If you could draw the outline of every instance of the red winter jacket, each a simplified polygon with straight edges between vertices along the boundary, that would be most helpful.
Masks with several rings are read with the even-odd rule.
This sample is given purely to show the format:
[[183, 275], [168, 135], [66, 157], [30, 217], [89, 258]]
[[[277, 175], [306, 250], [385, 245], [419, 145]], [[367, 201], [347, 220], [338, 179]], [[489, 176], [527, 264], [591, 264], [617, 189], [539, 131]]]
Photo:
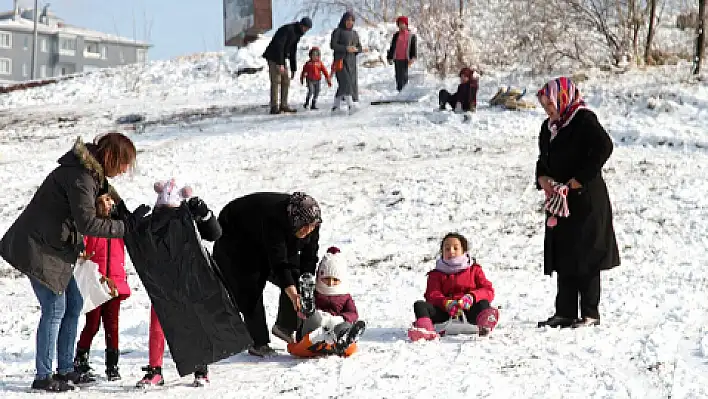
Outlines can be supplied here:
[[321, 81], [321, 74], [324, 74], [326, 81], [330, 84], [330, 77], [327, 71], [327, 69], [321, 61], [317, 61], [309, 60], [303, 67], [300, 80], [303, 81], [306, 77], [308, 80]]
[[116, 283], [118, 294], [124, 297], [129, 296], [131, 292], [127, 282], [127, 276], [124, 268], [125, 256], [124, 241], [120, 238], [101, 238], [90, 236], [84, 236], [85, 252], [90, 255], [93, 254], [89, 259], [99, 265], [99, 272], [103, 275], [110, 278]]
[[358, 313], [353, 300], [350, 294], [332, 295], [325, 295], [315, 291], [315, 304], [317, 309], [327, 312], [335, 316], [342, 316], [346, 322], [353, 323], [358, 320]]
[[458, 273], [449, 275], [437, 270], [429, 271], [425, 297], [427, 302], [439, 308], [445, 309], [445, 300], [455, 300], [459, 299], [466, 294], [473, 294], [475, 301], [486, 300], [491, 303], [494, 298], [494, 290], [491, 282], [486, 278], [480, 265], [475, 263], [467, 269]]

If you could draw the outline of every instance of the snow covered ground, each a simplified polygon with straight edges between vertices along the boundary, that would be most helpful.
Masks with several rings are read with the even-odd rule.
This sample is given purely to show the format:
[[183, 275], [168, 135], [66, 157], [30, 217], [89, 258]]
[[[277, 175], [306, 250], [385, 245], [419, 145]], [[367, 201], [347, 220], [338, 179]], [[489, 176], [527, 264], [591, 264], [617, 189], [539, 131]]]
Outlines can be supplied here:
[[[235, 78], [228, 71], [247, 66], [261, 67], [262, 41], [252, 50], [226, 56], [217, 54], [123, 69], [0, 97], [0, 186], [0, 234], [5, 232], [60, 156], [78, 135], [87, 140], [113, 126], [117, 117], [137, 112], [153, 120], [189, 110], [239, 105], [244, 107], [207, 120], [147, 126], [144, 132], [131, 134], [140, 151], [136, 171], [113, 182], [130, 207], [154, 203], [153, 181], [177, 175], [217, 210], [235, 197], [258, 190], [307, 191], [322, 203], [324, 218], [321, 246], [338, 245], [350, 261], [353, 293], [362, 318], [369, 323], [358, 353], [349, 359], [296, 360], [285, 354], [265, 361], [240, 354], [211, 367], [211, 386], [201, 389], [189, 388], [190, 378], [179, 379], [169, 356], [165, 364], [166, 387], [145, 393], [149, 397], [407, 398], [414, 397], [575, 398], [708, 398], [708, 303], [704, 294], [708, 275], [708, 181], [704, 178], [708, 170], [708, 85], [689, 82], [687, 66], [613, 75], [593, 71], [580, 87], [615, 141], [615, 152], [604, 169], [614, 208], [623, 265], [603, 275], [602, 327], [577, 330], [538, 330], [534, 324], [552, 314], [556, 280], [542, 276], [542, 197], [532, 187], [537, 135], [543, 116], [541, 110], [511, 112], [485, 107], [499, 85], [518, 84], [533, 93], [545, 80], [503, 71], [490, 71], [481, 78], [480, 109], [467, 124], [457, 115], [434, 112], [436, 90], [457, 84], [416, 74], [417, 89], [403, 95], [429, 94], [417, 103], [362, 107], [355, 115], [330, 116], [329, 108], [334, 88], [322, 90], [321, 111], [301, 111], [295, 116], [272, 116], [256, 106], [267, 103], [267, 72]], [[405, 332], [413, 318], [412, 303], [421, 298], [441, 237], [448, 231], [460, 231], [470, 239], [473, 253], [494, 285], [502, 320], [490, 337], [458, 336], [425, 343], [408, 343]], [[34, 333], [40, 313], [28, 281], [0, 260], [0, 397], [27, 398], [34, 368]], [[123, 304], [121, 319], [122, 381], [100, 383], [70, 395], [85, 397], [134, 397], [134, 385], [147, 361], [149, 301], [131, 264], [127, 266], [134, 295]], [[362, 102], [393, 95], [393, 68], [360, 69]], [[98, 372], [103, 372], [103, 334], [95, 338], [91, 359]], [[269, 321], [274, 320], [278, 292], [271, 287], [266, 292]], [[290, 103], [297, 106], [304, 98], [304, 88], [294, 83]], [[325, 48], [324, 39], [306, 37], [301, 47], [317, 44]]]

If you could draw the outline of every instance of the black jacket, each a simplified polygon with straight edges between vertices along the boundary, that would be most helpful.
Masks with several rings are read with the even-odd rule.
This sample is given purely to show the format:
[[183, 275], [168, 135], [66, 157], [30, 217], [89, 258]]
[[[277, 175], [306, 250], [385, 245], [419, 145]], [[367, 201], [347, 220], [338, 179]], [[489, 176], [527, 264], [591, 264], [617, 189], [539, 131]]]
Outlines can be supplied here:
[[290, 68], [293, 72], [297, 70], [296, 56], [297, 48], [300, 39], [304, 33], [299, 21], [281, 26], [276, 32], [271, 41], [264, 52], [263, 57], [279, 65], [284, 66], [286, 57], [290, 59]]
[[[407, 60], [409, 60], [417, 58], [417, 39], [415, 34], [410, 33], [409, 40], [407, 55]], [[397, 31], [393, 36], [391, 44], [389, 49], [387, 53], [387, 60], [394, 60], [395, 55], [396, 45], [399, 35], [400, 31]]]
[[456, 99], [461, 105], [462, 111], [470, 111], [473, 105], [476, 107], [476, 96], [478, 88], [478, 84], [476, 80], [470, 80], [469, 82], [460, 84], [458, 86], [457, 91], [454, 95]]
[[95, 148], [94, 144], [85, 144], [78, 138], [72, 149], [58, 160], [59, 166], [46, 177], [27, 206], [6, 233], [0, 242], [0, 255], [11, 265], [21, 272], [37, 280], [58, 295], [65, 290], [73, 272], [73, 267], [83, 246], [83, 235], [111, 238], [124, 236], [124, 222], [97, 217], [95, 205], [96, 199], [99, 195], [112, 189], [108, 184], [101, 165], [94, 157]]
[[142, 282], [146, 289], [164, 332], [173, 359], [181, 376], [193, 373], [197, 366], [210, 364], [231, 356], [242, 351], [253, 342], [242, 320], [238, 309], [225, 288], [212, 258], [200, 242], [199, 237], [212, 240], [220, 236], [221, 230], [215, 215], [204, 222], [197, 223], [197, 229], [185, 202], [178, 208], [160, 207], [140, 222], [136, 230], [125, 237], [126, 248]]
[[[275, 282], [282, 288], [297, 284], [297, 279], [301, 273], [308, 272], [314, 274], [318, 259], [319, 239], [319, 227], [303, 240], [297, 238], [288, 218], [286, 209], [290, 195], [283, 193], [264, 193], [252, 194], [233, 200], [222, 209], [218, 219], [224, 233], [214, 246], [214, 255], [231, 291], [248, 300], [243, 299], [238, 303], [248, 303], [251, 307], [261, 295], [267, 279]], [[258, 281], [258, 286], [244, 286], [246, 281]]]
[[539, 176], [548, 176], [561, 183], [566, 183], [574, 177], [583, 187], [579, 189], [570, 191], [567, 197], [570, 214], [568, 218], [558, 217], [558, 224], [553, 228], [546, 227], [545, 232], [544, 257], [544, 273], [550, 276], [553, 271], [568, 275], [583, 275], [592, 274], [618, 266], [620, 262], [619, 253], [613, 226], [611, 205], [607, 188], [601, 172], [603, 166], [613, 151], [612, 141], [591, 110], [580, 110], [566, 127], [562, 128], [554, 139], [550, 140], [551, 133], [547, 125], [548, 120], [544, 121], [539, 137], [539, 147], [540, 153], [536, 166], [536, 182]]

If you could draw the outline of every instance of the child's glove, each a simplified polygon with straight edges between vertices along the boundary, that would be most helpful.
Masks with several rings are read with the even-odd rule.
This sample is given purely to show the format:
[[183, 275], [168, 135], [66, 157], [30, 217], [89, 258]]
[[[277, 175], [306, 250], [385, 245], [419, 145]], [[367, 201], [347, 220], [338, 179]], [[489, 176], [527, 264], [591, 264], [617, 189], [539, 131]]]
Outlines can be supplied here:
[[201, 198], [195, 196], [189, 199], [187, 204], [190, 212], [194, 217], [197, 222], [203, 221], [205, 219], [209, 216], [209, 208]]
[[458, 317], [462, 312], [462, 310], [458, 301], [454, 300], [446, 300], [445, 303], [445, 309], [451, 317]]
[[474, 295], [470, 294], [466, 294], [461, 298], [458, 301], [460, 308], [464, 310], [465, 311], [467, 311], [474, 305], [475, 301]]

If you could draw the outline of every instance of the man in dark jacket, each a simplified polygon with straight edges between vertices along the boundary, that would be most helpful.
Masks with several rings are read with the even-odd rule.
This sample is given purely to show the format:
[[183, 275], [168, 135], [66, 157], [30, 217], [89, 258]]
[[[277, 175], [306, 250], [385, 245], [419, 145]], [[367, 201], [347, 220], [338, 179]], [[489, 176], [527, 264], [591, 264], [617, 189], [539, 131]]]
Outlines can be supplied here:
[[[284, 25], [279, 28], [276, 32], [262, 56], [268, 61], [268, 67], [271, 86], [270, 99], [270, 114], [278, 114], [282, 112], [295, 113], [296, 110], [288, 106], [288, 96], [290, 81], [295, 75], [297, 68], [296, 57], [297, 45], [300, 39], [308, 30], [312, 28], [312, 20], [308, 17], [303, 17], [301, 21]], [[286, 58], [289, 58], [291, 75], [288, 75], [285, 63]], [[280, 88], [280, 103], [278, 103], [278, 92]]]
[[318, 258], [319, 225], [321, 221], [321, 211], [316, 201], [308, 195], [297, 192], [291, 195], [283, 193], [255, 193], [233, 200], [223, 208], [218, 218], [224, 234], [214, 244], [214, 257], [229, 290], [235, 299], [254, 342], [253, 347], [248, 350], [250, 354], [263, 357], [274, 354], [274, 350], [268, 345], [270, 341], [263, 301], [263, 292], [267, 280], [281, 288], [277, 321], [273, 329], [273, 334], [290, 343], [294, 341], [292, 335], [298, 327], [297, 311], [301, 303], [296, 287], [300, 274], [307, 272], [314, 274]]
[[394, 62], [397, 91], [401, 91], [408, 82], [408, 72], [409, 68], [413, 63], [417, 57], [417, 44], [416, 35], [410, 32], [408, 27], [409, 21], [407, 17], [403, 16], [397, 18], [396, 22], [399, 29], [393, 36], [392, 42], [389, 50], [387, 54], [387, 59], [389, 63]]

